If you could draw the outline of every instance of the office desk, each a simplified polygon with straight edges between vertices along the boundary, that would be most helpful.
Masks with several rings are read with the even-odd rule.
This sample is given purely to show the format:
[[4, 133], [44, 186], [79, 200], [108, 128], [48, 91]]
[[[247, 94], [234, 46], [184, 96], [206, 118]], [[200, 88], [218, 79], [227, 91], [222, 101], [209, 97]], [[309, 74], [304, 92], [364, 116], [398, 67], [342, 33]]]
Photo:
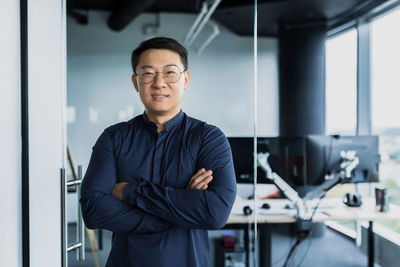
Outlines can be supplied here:
[[[360, 207], [349, 207], [343, 204], [341, 199], [334, 199], [328, 198], [322, 200], [312, 220], [313, 222], [338, 221], [369, 221], [368, 236], [368, 266], [373, 266], [374, 260], [374, 245], [373, 222], [377, 220], [400, 219], [400, 206], [390, 204], [389, 211], [384, 213], [377, 210], [375, 206], [375, 199], [363, 199], [363, 205]], [[260, 267], [271, 266], [271, 234], [268, 228], [269, 224], [292, 223], [296, 222], [295, 214], [295, 210], [284, 209], [284, 206], [290, 202], [286, 199], [272, 199], [265, 201], [259, 201], [257, 206], [260, 207], [265, 202], [270, 204], [271, 208], [266, 210], [258, 208], [257, 220], [260, 231], [259, 236], [259, 251], [264, 253], [259, 253]], [[235, 203], [225, 228], [232, 229], [240, 228], [245, 230], [245, 239], [248, 239], [247, 232], [250, 223], [254, 223], [254, 214], [247, 216], [243, 214], [243, 207], [247, 205], [253, 208], [253, 200], [237, 200]], [[245, 245], [248, 250], [247, 243], [245, 240]]]

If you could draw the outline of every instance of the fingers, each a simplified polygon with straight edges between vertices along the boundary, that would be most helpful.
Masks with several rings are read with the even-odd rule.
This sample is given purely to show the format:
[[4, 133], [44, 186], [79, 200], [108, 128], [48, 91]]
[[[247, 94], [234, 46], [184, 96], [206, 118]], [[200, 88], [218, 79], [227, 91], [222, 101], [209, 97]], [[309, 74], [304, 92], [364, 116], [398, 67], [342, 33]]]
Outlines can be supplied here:
[[206, 172], [205, 168], [201, 168], [203, 169], [198, 170], [196, 174], [192, 176], [191, 180], [192, 179], [198, 178], [200, 177], [206, 173]]
[[204, 175], [206, 171], [203, 167], [202, 169], [198, 170], [191, 178], [187, 187], [189, 189], [193, 189], [193, 187], [199, 179], [201, 180], [202, 175]]
[[189, 189], [197, 189], [204, 190], [208, 188], [208, 183], [210, 183], [213, 178], [212, 175], [212, 171], [210, 170], [207, 171], [203, 168], [196, 173], [196, 174], [192, 176], [187, 187]]
[[214, 178], [211, 176], [209, 176], [204, 179], [200, 181], [197, 181], [196, 183], [192, 181], [189, 184], [187, 188], [190, 189], [200, 189], [204, 190], [208, 188], [208, 183]]
[[193, 186], [193, 189], [197, 189], [199, 190], [204, 188], [202, 187], [208, 187], [208, 183], [210, 183], [213, 178], [212, 176], [207, 176], [207, 177], [199, 181]]
[[191, 182], [192, 186], [196, 186], [203, 182], [204, 180], [208, 178], [212, 175], [212, 171], [211, 170], [207, 171], [203, 168], [202, 168], [191, 178]]
[[112, 196], [117, 198], [121, 200], [123, 199], [123, 195], [125, 188], [128, 184], [128, 182], [119, 182], [121, 183], [116, 183], [113, 188], [112, 192]]

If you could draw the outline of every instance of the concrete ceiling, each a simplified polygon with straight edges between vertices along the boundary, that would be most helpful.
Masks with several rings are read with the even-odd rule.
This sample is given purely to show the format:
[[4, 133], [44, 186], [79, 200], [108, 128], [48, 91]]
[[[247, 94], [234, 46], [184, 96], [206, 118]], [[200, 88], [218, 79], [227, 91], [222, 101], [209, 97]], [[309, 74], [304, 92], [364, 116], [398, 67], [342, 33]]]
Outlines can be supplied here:
[[[258, 32], [259, 36], [278, 36], [280, 27], [293, 28], [316, 24], [325, 26], [328, 31], [342, 25], [366, 13], [377, 6], [388, 0], [258, 0]], [[96, 0], [68, 0], [68, 14], [74, 17], [82, 23], [90, 23], [85, 15], [92, 10], [105, 11], [109, 11], [108, 26], [114, 30], [121, 30], [143, 12], [154, 13], [163, 12], [184, 13], [195, 14], [200, 12], [202, 1], [197, 0]], [[253, 35], [254, 11], [254, 1], [246, 0], [222, 0], [212, 16], [212, 19], [223, 25], [238, 35], [249, 36]]]

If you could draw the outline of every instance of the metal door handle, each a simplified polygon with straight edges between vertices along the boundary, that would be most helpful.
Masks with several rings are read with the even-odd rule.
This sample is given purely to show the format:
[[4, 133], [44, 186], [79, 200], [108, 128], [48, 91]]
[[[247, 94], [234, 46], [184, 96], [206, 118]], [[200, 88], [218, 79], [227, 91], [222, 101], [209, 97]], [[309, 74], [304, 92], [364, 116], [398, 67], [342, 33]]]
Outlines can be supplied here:
[[65, 170], [66, 169], [62, 168], [60, 170], [60, 178], [61, 185], [60, 183], [60, 188], [61, 202], [60, 200], [61, 206], [61, 266], [63, 267], [67, 267], [67, 226], [65, 209], [66, 195], [67, 187], [66, 189]]
[[81, 197], [82, 170], [82, 165], [78, 165], [78, 179], [66, 181], [64, 168], [61, 169], [61, 232], [62, 236], [61, 240], [62, 256], [62, 267], [67, 267], [67, 253], [76, 249], [78, 250], [77, 256], [77, 260], [81, 261], [85, 259], [85, 228], [82, 216], [81, 207], [78, 202], [78, 219], [76, 232], [78, 238], [78, 242], [74, 244], [68, 246], [67, 235], [66, 205], [66, 198], [67, 190], [68, 186], [77, 185], [78, 201]]

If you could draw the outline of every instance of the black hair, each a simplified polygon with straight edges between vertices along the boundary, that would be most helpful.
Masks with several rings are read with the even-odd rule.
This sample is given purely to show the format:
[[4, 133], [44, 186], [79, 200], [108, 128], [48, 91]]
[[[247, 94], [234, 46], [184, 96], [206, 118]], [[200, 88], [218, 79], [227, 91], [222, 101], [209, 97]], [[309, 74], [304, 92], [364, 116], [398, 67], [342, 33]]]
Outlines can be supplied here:
[[149, 49], [166, 49], [171, 50], [179, 54], [185, 71], [188, 69], [188, 55], [187, 51], [180, 43], [175, 40], [171, 38], [163, 37], [156, 37], [144, 41], [140, 43], [138, 47], [132, 51], [131, 58], [131, 62], [132, 68], [134, 73], [136, 73], [136, 68], [140, 58], [140, 55], [145, 51]]

